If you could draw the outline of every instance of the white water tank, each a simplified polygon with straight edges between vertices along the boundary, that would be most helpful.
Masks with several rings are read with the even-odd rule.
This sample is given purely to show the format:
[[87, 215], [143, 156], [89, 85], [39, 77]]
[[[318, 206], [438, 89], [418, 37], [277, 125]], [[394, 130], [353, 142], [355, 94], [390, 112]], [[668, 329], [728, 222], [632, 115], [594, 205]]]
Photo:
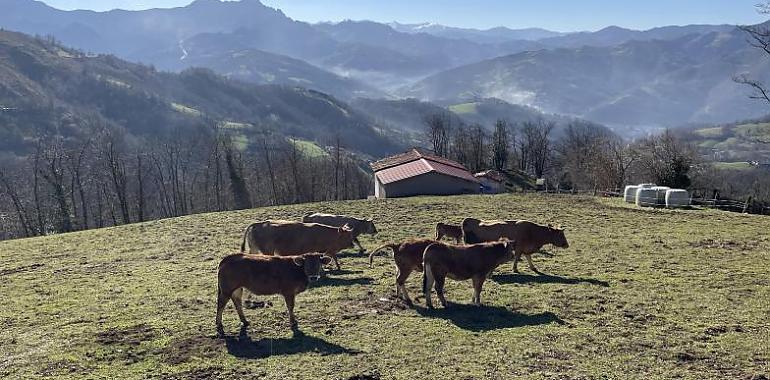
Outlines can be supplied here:
[[647, 187], [645, 188], [640, 188], [637, 190], [636, 197], [635, 201], [637, 206], [644, 207], [653, 207], [657, 205], [657, 191], [651, 187]]
[[635, 203], [636, 199], [636, 193], [640, 186], [636, 185], [629, 185], [625, 187], [624, 194], [624, 198], [625, 202], [630, 203]]
[[666, 192], [665, 201], [666, 207], [671, 208], [675, 208], [686, 207], [690, 206], [690, 196], [687, 190], [680, 189], [671, 189]]

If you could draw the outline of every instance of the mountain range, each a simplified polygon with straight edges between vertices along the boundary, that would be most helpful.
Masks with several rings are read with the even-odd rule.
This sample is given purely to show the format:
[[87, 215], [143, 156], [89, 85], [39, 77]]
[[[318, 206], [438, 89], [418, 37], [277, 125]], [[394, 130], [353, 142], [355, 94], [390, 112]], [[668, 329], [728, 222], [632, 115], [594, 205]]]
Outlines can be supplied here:
[[[612, 26], [593, 32], [564, 33], [535, 28], [515, 29], [503, 27], [481, 30], [430, 24], [408, 24], [353, 21], [311, 24], [294, 19], [255, 0], [226, 1], [197, 0], [185, 7], [136, 11], [62, 11], [33, 0], [0, 0], [0, 27], [33, 35], [50, 36], [85, 53], [104, 53], [176, 73], [194, 67], [206, 67], [227, 78], [257, 84], [307, 88], [324, 93], [338, 101], [365, 104], [356, 98], [381, 99], [408, 107], [414, 104], [400, 99], [414, 98], [443, 107], [494, 99], [543, 113], [578, 117], [615, 126], [615, 130], [640, 132], [691, 122], [722, 122], [760, 116], [766, 112], [764, 105], [746, 100], [747, 90], [730, 79], [741, 72], [767, 73], [765, 58], [748, 45], [742, 32], [730, 25], [669, 26], [639, 31]], [[500, 115], [491, 113], [478, 116], [486, 122]], [[483, 113], [500, 107], [475, 107]]]

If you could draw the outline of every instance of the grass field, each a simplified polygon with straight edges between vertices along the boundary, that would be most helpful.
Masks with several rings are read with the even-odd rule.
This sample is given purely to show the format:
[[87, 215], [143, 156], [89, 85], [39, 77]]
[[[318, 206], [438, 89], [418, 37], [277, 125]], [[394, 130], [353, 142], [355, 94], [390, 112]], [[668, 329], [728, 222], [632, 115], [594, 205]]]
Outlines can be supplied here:
[[[667, 378], [761, 379], [770, 374], [770, 218], [704, 210], [671, 211], [636, 208], [613, 199], [565, 196], [503, 195], [321, 203], [201, 215], [93, 231], [0, 243], [0, 378], [88, 378], [449, 379], [660, 379]], [[296, 310], [302, 334], [291, 334], [281, 297], [265, 297], [266, 308], [253, 301], [245, 313], [253, 325], [241, 332], [232, 306], [225, 311], [225, 338], [217, 337], [214, 326], [216, 269], [219, 259], [239, 247], [242, 231], [250, 222], [266, 218], [298, 218], [309, 210], [350, 214], [374, 218], [381, 233], [361, 240], [367, 247], [415, 236], [432, 236], [435, 221], [458, 222], [465, 216], [488, 218], [525, 218], [544, 223], [562, 223], [572, 246], [564, 251], [546, 247], [546, 253], [535, 256], [535, 264], [548, 275], [534, 275], [524, 265], [521, 274], [512, 274], [510, 263], [500, 267], [481, 293], [485, 307], [471, 307], [471, 284], [448, 281], [447, 298], [457, 303], [446, 310], [426, 311], [421, 296], [412, 310], [395, 299], [394, 270], [390, 256], [375, 257], [375, 268], [369, 268], [364, 257], [349, 251], [341, 256], [342, 269], [299, 296]], [[417, 296], [421, 277], [413, 275], [408, 282], [411, 295]]]

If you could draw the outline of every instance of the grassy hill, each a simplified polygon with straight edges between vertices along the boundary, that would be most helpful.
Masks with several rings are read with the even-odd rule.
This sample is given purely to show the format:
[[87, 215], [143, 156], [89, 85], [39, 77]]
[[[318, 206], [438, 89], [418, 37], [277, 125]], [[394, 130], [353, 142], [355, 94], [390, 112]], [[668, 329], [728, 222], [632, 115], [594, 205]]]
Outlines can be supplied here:
[[681, 135], [696, 146], [702, 155], [715, 159], [720, 162], [718, 166], [726, 168], [746, 169], [747, 165], [746, 161], [756, 161], [763, 162], [770, 161], [770, 145], [763, 142], [770, 142], [770, 123], [759, 120], [758, 121], [727, 124], [719, 126], [698, 127], [680, 131]]
[[34, 138], [46, 134], [60, 134], [67, 138], [86, 139], [90, 133], [88, 126], [100, 123], [125, 130], [130, 135], [150, 138], [172, 134], [202, 126], [210, 126], [213, 121], [250, 125], [256, 128], [243, 128], [242, 133], [255, 136], [254, 142], [267, 132], [281, 136], [291, 136], [323, 143], [336, 134], [340, 134], [346, 147], [351, 150], [379, 156], [398, 151], [400, 147], [375, 129], [365, 116], [330, 95], [300, 87], [248, 84], [220, 76], [207, 69], [190, 69], [178, 74], [163, 72], [106, 55], [95, 56], [61, 46], [53, 41], [38, 39], [23, 34], [0, 30], [0, 148], [0, 152], [7, 150], [23, 155], [34, 149]]
[[[233, 375], [259, 378], [374, 379], [449, 378], [453, 379], [554, 378], [718, 378], [751, 379], [770, 372], [767, 333], [770, 329], [770, 242], [767, 218], [705, 210], [676, 211], [640, 209], [609, 199], [567, 196], [503, 195], [497, 196], [427, 197], [410, 199], [309, 204], [192, 216], [86, 232], [0, 243], [0, 319], [4, 333], [0, 335], [0, 378], [106, 378], [220, 378]], [[371, 270], [363, 257], [352, 252], [341, 255], [342, 269], [298, 297], [297, 314], [302, 334], [292, 337], [281, 297], [261, 297], [269, 306], [245, 311], [253, 325], [241, 334], [234, 310], [229, 306], [225, 314], [225, 338], [217, 338], [214, 327], [216, 267], [221, 257], [238, 249], [243, 227], [262, 218], [298, 218], [309, 210], [345, 213], [374, 218], [381, 233], [362, 242], [368, 247], [414, 236], [431, 236], [436, 221], [458, 222], [467, 215], [488, 218], [522, 218], [565, 225], [572, 247], [535, 256], [536, 265], [548, 275], [536, 276], [523, 266], [522, 274], [511, 274], [511, 264], [503, 265], [484, 286], [482, 308], [469, 307], [471, 284], [448, 281], [447, 297], [458, 304], [448, 310], [426, 311], [421, 296], [413, 310], [395, 300], [393, 258], [377, 257]], [[419, 275], [407, 281], [412, 296], [418, 295]]]

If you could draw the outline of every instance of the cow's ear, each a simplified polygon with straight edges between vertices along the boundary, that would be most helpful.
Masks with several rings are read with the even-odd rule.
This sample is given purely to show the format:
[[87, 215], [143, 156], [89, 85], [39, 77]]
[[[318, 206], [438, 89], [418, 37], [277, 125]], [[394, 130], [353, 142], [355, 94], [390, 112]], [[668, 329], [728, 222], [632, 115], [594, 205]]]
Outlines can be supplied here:
[[299, 256], [293, 258], [293, 262], [296, 263], [294, 264], [301, 267], [304, 266], [304, 257]]
[[332, 258], [328, 256], [322, 256], [320, 260], [323, 265], [327, 265], [331, 263], [332, 262]]

